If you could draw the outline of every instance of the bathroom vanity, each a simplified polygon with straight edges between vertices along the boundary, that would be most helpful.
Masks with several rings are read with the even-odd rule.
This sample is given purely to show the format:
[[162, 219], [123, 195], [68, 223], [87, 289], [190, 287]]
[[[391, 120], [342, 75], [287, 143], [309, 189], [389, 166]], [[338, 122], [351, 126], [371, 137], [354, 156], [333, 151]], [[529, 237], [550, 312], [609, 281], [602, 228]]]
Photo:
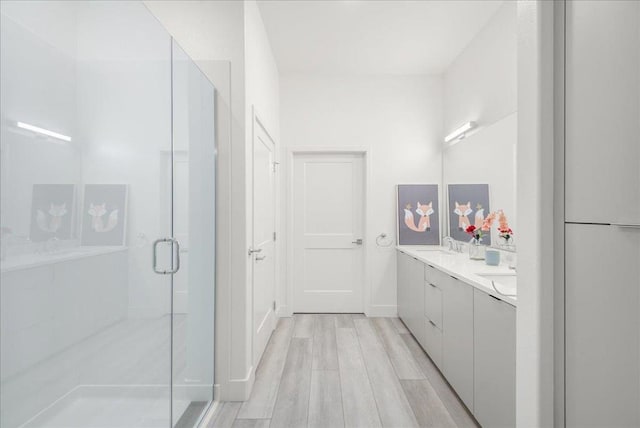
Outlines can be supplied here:
[[[415, 247], [397, 246], [398, 308], [399, 316], [480, 424], [485, 427], [504, 426], [515, 426], [516, 310], [516, 273], [505, 266], [488, 266], [482, 261], [470, 261], [467, 254], [451, 252], [439, 247]], [[499, 292], [492, 286], [492, 279]]]

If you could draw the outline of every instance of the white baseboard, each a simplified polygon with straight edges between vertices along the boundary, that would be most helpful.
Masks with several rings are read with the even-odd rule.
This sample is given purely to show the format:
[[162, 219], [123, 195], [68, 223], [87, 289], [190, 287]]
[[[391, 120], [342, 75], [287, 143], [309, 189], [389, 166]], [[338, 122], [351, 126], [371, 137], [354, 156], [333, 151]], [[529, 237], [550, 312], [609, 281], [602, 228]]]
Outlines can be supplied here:
[[292, 311], [291, 311], [287, 305], [280, 305], [276, 310], [276, 316], [280, 318], [283, 317], [292, 317], [293, 315]]
[[[249, 397], [255, 381], [255, 371], [253, 365], [250, 369], [249, 374], [243, 379], [232, 379], [225, 383], [217, 384], [217, 390], [218, 394], [217, 399], [220, 401], [246, 401]], [[214, 387], [214, 397], [216, 390], [214, 385]]]
[[[365, 312], [366, 315], [370, 317], [397, 317], [397, 305], [370, 305], [368, 309]], [[292, 317], [293, 313], [287, 305], [281, 305], [276, 310], [276, 317]]]
[[397, 305], [370, 305], [366, 313], [367, 317], [398, 317], [397, 309]]

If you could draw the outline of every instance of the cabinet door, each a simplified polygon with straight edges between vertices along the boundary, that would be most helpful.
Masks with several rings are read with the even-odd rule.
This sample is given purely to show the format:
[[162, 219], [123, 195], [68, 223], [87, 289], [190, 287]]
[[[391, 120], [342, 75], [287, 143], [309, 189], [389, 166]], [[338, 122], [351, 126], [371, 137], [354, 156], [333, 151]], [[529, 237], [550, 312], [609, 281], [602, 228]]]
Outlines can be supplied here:
[[425, 310], [424, 315], [439, 328], [442, 329], [442, 290], [433, 283], [426, 281], [424, 283], [424, 296], [425, 294], [424, 306]]
[[398, 251], [397, 254], [397, 306], [398, 316], [406, 323], [408, 322], [409, 308], [409, 290], [410, 284], [408, 280], [411, 268], [411, 258], [407, 255]]
[[516, 368], [516, 311], [514, 307], [479, 290], [474, 290], [474, 415], [482, 427], [515, 427]]
[[473, 296], [473, 288], [467, 284], [450, 277], [441, 284], [443, 295], [443, 373], [468, 408], [473, 412]]
[[565, 381], [566, 427], [640, 427], [640, 347], [640, 230], [619, 228], [611, 226], [567, 224], [566, 231], [565, 337], [566, 356]]
[[567, 1], [566, 18], [566, 217], [569, 222], [585, 222], [640, 224], [640, 1]]
[[412, 259], [411, 277], [410, 280], [411, 284], [410, 307], [410, 316], [409, 321], [411, 331], [418, 342], [424, 347], [425, 345], [425, 335], [426, 329], [424, 311], [424, 286], [425, 264], [417, 259]]

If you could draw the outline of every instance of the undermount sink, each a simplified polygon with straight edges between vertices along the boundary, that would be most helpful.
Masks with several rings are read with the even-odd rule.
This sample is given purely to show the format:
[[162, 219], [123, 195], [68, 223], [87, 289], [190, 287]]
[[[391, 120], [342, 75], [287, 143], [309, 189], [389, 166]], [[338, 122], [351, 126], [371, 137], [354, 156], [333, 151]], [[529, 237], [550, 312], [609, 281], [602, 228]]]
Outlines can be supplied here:
[[503, 274], [495, 273], [488, 274], [486, 273], [477, 273], [477, 275], [483, 278], [494, 282], [498, 286], [503, 285], [501, 286], [507, 287], [511, 289], [517, 289], [517, 275], [514, 273], [501, 273]]
[[454, 253], [446, 250], [435, 248], [431, 249], [419, 249], [415, 251], [420, 252], [425, 252], [433, 254], [452, 255], [456, 254]]

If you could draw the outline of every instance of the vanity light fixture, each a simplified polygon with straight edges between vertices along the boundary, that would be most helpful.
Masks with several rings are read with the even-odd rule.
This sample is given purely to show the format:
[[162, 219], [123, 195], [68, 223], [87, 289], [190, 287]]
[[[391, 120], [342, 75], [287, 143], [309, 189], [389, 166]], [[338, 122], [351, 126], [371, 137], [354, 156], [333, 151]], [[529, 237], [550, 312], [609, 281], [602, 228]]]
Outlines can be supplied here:
[[476, 122], [471, 121], [464, 124], [460, 127], [445, 137], [445, 143], [448, 143], [456, 139], [463, 139], [466, 135], [467, 132], [473, 129], [477, 126]]
[[25, 129], [37, 133], [51, 137], [68, 142], [71, 142], [71, 137], [58, 133], [42, 128], [22, 122], [17, 122], [16, 124], [18, 128]]

